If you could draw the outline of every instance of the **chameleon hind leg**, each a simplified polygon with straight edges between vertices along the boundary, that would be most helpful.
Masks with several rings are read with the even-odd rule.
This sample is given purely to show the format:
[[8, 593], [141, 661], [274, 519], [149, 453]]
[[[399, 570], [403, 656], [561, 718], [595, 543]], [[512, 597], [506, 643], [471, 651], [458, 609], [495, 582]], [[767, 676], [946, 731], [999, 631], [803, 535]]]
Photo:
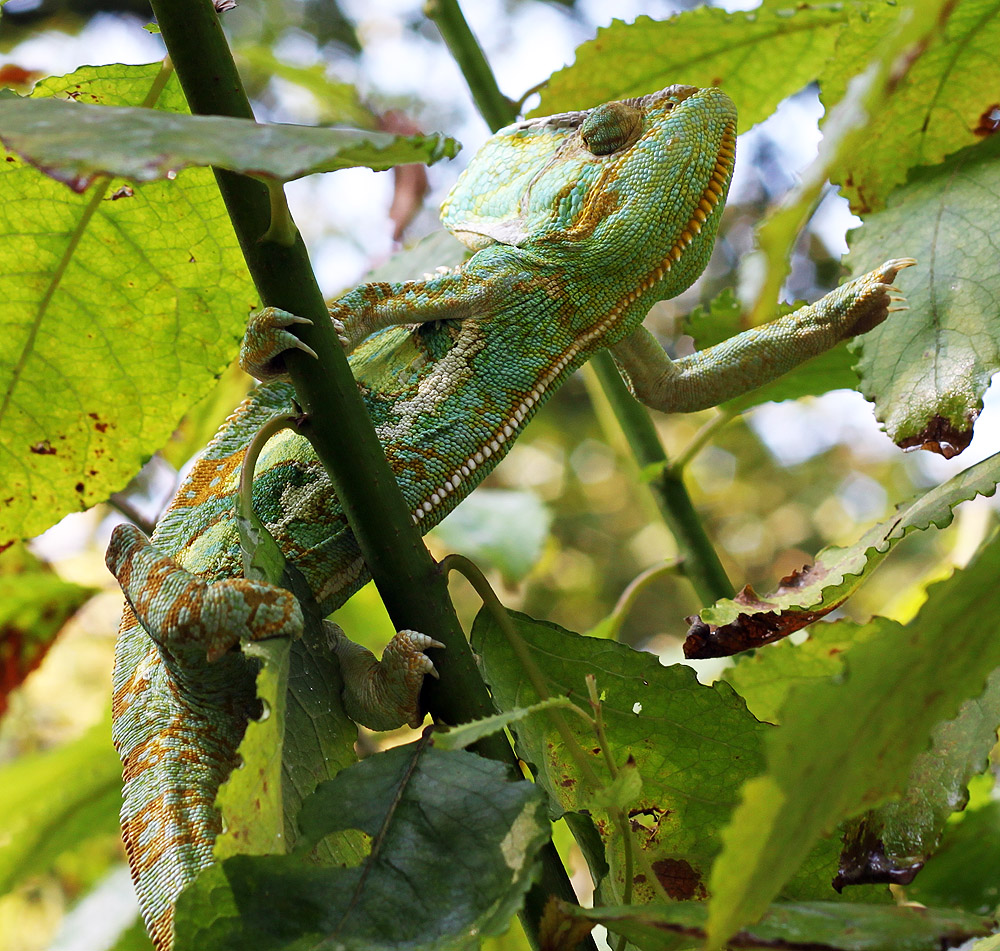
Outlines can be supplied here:
[[160, 649], [173, 656], [190, 655], [193, 660], [216, 661], [242, 638], [294, 637], [301, 633], [303, 623], [301, 610], [294, 596], [276, 585], [239, 578], [227, 578], [211, 582], [184, 569], [172, 558], [162, 552], [134, 525], [123, 524], [114, 529], [106, 556], [106, 564], [117, 579], [136, 617]]
[[237, 750], [249, 718], [259, 714], [253, 663], [233, 648], [240, 639], [298, 635], [304, 623], [297, 600], [278, 587], [234, 577], [212, 582], [187, 571], [131, 525], [121, 525], [113, 533], [106, 560], [128, 599], [115, 654], [113, 738], [123, 764], [122, 836], [143, 915], [157, 950], [164, 951], [172, 946], [174, 902], [185, 886], [213, 860], [213, 847], [223, 821], [214, 803], [219, 787], [238, 764]]
[[887, 318], [892, 302], [901, 300], [892, 284], [899, 270], [917, 263], [911, 258], [891, 259], [876, 269], [835, 289], [818, 301], [777, 320], [746, 331], [715, 346], [673, 362], [651, 334], [641, 326], [612, 349], [613, 357], [622, 369], [636, 398], [650, 407], [665, 412], [690, 412], [715, 406], [770, 381], [847, 338], [867, 332]]
[[[434, 664], [424, 651], [430, 647], [443, 648], [443, 644], [419, 632], [404, 630], [398, 632], [386, 647], [380, 662], [368, 649], [350, 640], [338, 626], [330, 622], [323, 622], [330, 649], [337, 654], [343, 674], [343, 699], [345, 710], [354, 721], [375, 730], [394, 729], [405, 723], [415, 727], [423, 721], [423, 714], [418, 701], [424, 675], [438, 676]], [[316, 355], [285, 328], [303, 322], [302, 318], [274, 308], [267, 308], [251, 316], [240, 360], [246, 370], [257, 376], [269, 375], [281, 366], [281, 354], [292, 346]]]
[[344, 679], [343, 700], [346, 712], [354, 721], [376, 731], [393, 729], [405, 723], [416, 729], [424, 719], [419, 702], [419, 693], [425, 675], [438, 676], [433, 663], [424, 652], [427, 648], [444, 648], [443, 644], [419, 632], [404, 630], [398, 631], [384, 650], [380, 661], [366, 648], [350, 640], [339, 626], [326, 620], [324, 627], [330, 647], [338, 656]]

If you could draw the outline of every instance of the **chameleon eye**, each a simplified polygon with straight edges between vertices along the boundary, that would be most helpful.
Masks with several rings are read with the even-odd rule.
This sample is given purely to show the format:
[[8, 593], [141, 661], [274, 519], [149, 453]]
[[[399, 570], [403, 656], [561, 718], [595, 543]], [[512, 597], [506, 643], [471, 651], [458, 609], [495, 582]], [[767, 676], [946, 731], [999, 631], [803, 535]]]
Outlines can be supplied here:
[[630, 144], [638, 137], [642, 123], [642, 114], [641, 109], [623, 102], [611, 102], [599, 106], [590, 111], [583, 123], [580, 132], [587, 149], [594, 155], [606, 155], [619, 150]]

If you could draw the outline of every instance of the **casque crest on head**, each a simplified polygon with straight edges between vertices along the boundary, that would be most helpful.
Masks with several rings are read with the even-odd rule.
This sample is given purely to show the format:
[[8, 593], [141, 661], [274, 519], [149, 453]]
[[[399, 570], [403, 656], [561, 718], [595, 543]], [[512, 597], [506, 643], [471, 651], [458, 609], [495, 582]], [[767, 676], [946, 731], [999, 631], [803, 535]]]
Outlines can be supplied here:
[[[719, 89], [675, 85], [639, 98], [604, 103], [590, 110], [527, 120], [502, 129], [486, 142], [457, 181], [442, 207], [442, 223], [474, 251], [495, 244], [542, 249], [565, 240], [575, 243], [577, 253], [586, 253], [587, 239], [596, 235], [603, 249], [619, 246], [624, 250], [652, 238], [651, 254], [668, 259], [675, 247], [695, 243], [704, 226], [710, 244], [729, 183], [735, 152], [735, 106]], [[694, 131], [706, 140], [706, 148], [694, 151], [683, 145]]]

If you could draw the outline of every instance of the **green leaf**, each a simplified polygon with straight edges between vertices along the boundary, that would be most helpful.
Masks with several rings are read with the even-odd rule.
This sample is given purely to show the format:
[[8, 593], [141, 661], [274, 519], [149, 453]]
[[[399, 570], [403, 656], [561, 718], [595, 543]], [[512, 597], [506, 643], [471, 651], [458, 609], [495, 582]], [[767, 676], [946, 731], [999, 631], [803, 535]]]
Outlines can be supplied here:
[[[938, 163], [947, 155], [978, 141], [992, 130], [987, 120], [996, 98], [986, 91], [1000, 87], [1000, 61], [995, 53], [1000, 44], [1000, 5], [994, 0], [963, 0], [957, 3], [934, 3], [940, 23], [925, 48], [913, 51], [904, 74], [879, 110], [877, 132], [866, 140], [862, 148], [852, 150], [830, 174], [831, 181], [843, 184], [843, 190], [858, 215], [880, 208], [912, 166]], [[820, 78], [822, 101], [828, 106], [843, 97], [852, 74], [842, 65], [870, 62], [896, 19], [910, 4], [871, 3], [861, 13], [864, 21], [838, 33], [835, 55], [828, 60]], [[982, 207], [981, 200], [955, 209]], [[872, 262], [885, 258], [885, 244]], [[904, 253], [926, 260], [909, 248]]]
[[121, 766], [110, 740], [110, 723], [102, 722], [76, 740], [57, 748], [23, 757], [0, 768], [0, 895], [29, 877], [48, 870], [61, 854], [96, 836], [117, 836], [121, 791]]
[[218, 861], [235, 854], [259, 855], [286, 852], [284, 805], [282, 793], [282, 758], [289, 662], [292, 640], [285, 638], [243, 644], [242, 652], [259, 659], [261, 665], [256, 680], [257, 695], [263, 705], [262, 716], [250, 720], [237, 752], [240, 764], [218, 791], [216, 803], [224, 818], [224, 830], [217, 838], [212, 852]]
[[[853, 820], [847, 829], [838, 879], [840, 886], [862, 882], [896, 882], [905, 884], [935, 850], [949, 815], [965, 807], [968, 782], [985, 768], [987, 755], [996, 741], [996, 730], [1000, 720], [1000, 673], [994, 671], [982, 696], [964, 703], [956, 718], [938, 724], [932, 733], [932, 747], [916, 758], [903, 796]], [[791, 690], [801, 684], [816, 684], [839, 675], [850, 658], [852, 648], [878, 633], [873, 626], [842, 621], [812, 626], [809, 640], [797, 645], [785, 641], [765, 651], [739, 657], [735, 666], [724, 677], [745, 699], [751, 711], [761, 719], [778, 723], [780, 710]], [[949, 900], [931, 896], [926, 903], [955, 904]]]
[[[773, 0], [752, 11], [728, 13], [718, 8], [698, 7], [661, 22], [642, 16], [630, 24], [615, 20], [610, 26], [598, 30], [596, 38], [578, 47], [575, 63], [555, 73], [541, 92], [541, 103], [532, 116], [589, 107], [608, 100], [642, 95], [675, 83], [721, 87], [736, 101], [743, 130], [766, 118], [782, 99], [796, 92], [813, 80], [833, 52], [837, 38], [848, 22], [848, 14], [841, 6], [792, 6]], [[761, 68], [764, 62], [781, 63], [781, 69]]]
[[[530, 782], [510, 782], [504, 765], [463, 752], [441, 751], [421, 742], [375, 754], [321, 786], [303, 807], [300, 819], [303, 841], [293, 855], [260, 857], [236, 856], [206, 870], [181, 897], [177, 907], [175, 951], [251, 947], [259, 951], [324, 946], [371, 951], [393, 948], [450, 949], [477, 948], [480, 936], [501, 933], [519, 907], [531, 880], [535, 853], [549, 835], [541, 797]], [[311, 858], [312, 847], [322, 839], [358, 828], [371, 837], [371, 853], [355, 867], [318, 867]]]
[[[176, 181], [131, 187], [120, 181], [79, 196], [10, 155], [0, 166], [0, 290], [4, 301], [0, 330], [0, 457], [5, 490], [0, 497], [0, 541], [37, 534], [68, 511], [86, 508], [120, 488], [167, 438], [180, 417], [208, 388], [236, 351], [247, 313], [257, 301], [211, 171], [198, 169], [183, 173]], [[35, 98], [69, 94], [108, 105], [143, 102], [158, 78], [159, 66], [84, 67], [72, 75], [38, 83]], [[156, 104], [174, 112], [186, 108], [176, 79], [169, 80]]]
[[525, 577], [541, 557], [552, 519], [551, 512], [534, 492], [479, 488], [435, 528], [433, 533], [446, 548], [460, 552], [481, 565], [499, 570], [507, 584], [513, 586]]
[[484, 737], [498, 732], [524, 717], [554, 708], [568, 708], [573, 706], [572, 702], [563, 697], [554, 697], [523, 708], [517, 708], [502, 713], [465, 723], [434, 734], [434, 744], [436, 748], [447, 750], [464, 749]]
[[843, 670], [845, 654], [853, 645], [878, 634], [875, 629], [844, 620], [813, 625], [809, 630], [809, 639], [798, 645], [786, 640], [772, 646], [767, 650], [738, 655], [734, 666], [723, 673], [723, 677], [745, 700], [751, 712], [759, 719], [772, 723], [780, 723], [780, 711], [790, 691], [796, 686], [828, 679]]
[[[718, 849], [718, 831], [727, 823], [741, 782], [762, 769], [761, 740], [766, 728], [749, 715], [742, 700], [725, 684], [707, 687], [698, 683], [690, 667], [663, 667], [656, 657], [607, 640], [585, 637], [511, 611], [511, 618], [552, 692], [587, 703], [586, 674], [595, 674], [612, 757], [620, 768], [632, 759], [642, 779], [642, 791], [629, 810], [633, 845], [673, 899], [703, 897], [708, 868]], [[589, 784], [549, 717], [532, 717], [514, 725], [519, 755], [532, 766], [536, 779], [562, 811], [590, 813], [605, 845], [612, 874], [604, 886], [619, 901], [624, 893], [624, 847], [607, 808], [594, 807], [595, 790], [613, 785], [592, 729], [576, 717], [565, 718], [599, 783]], [[538, 700], [510, 645], [487, 611], [478, 613], [471, 639], [496, 702], [503, 709], [527, 706]], [[657, 894], [638, 868], [634, 883], [636, 900], [648, 901]]]
[[358, 166], [381, 170], [405, 163], [432, 162], [458, 154], [458, 142], [441, 134], [405, 136], [354, 129], [327, 128], [288, 124], [260, 124], [248, 119], [168, 113], [153, 109], [120, 107], [111, 109], [51, 98], [0, 100], [0, 135], [7, 147], [49, 175], [82, 193], [98, 175], [120, 176], [139, 183], [163, 179], [189, 166], [213, 166], [283, 183], [311, 174]]
[[960, 820], [948, 825], [941, 847], [906, 890], [907, 896], [915, 901], [961, 907], [975, 913], [987, 913], [996, 908], [1000, 899], [1000, 802], [990, 801], [977, 809], [968, 811]]
[[840, 605], [864, 582], [902, 538], [912, 531], [926, 529], [932, 525], [941, 528], [951, 523], [954, 506], [977, 495], [992, 496], [1000, 479], [1000, 457], [1000, 452], [978, 463], [908, 504], [900, 507], [892, 518], [873, 527], [851, 546], [825, 548], [817, 555], [815, 563], [785, 578], [776, 590], [760, 598], [749, 584], [733, 599], [722, 599], [704, 610], [694, 619], [684, 646], [686, 656], [698, 658], [724, 656], [780, 639], [819, 619]]
[[[733, 940], [733, 947], [780, 949], [808, 948], [813, 951], [935, 951], [989, 932], [995, 925], [995, 919], [979, 917], [945, 908], [920, 908], [824, 902], [773, 904], [759, 923], [747, 928]], [[700, 902], [683, 902], [678, 904], [580, 909], [563, 905], [562, 910], [571, 916], [601, 923], [646, 951], [669, 951], [677, 947], [677, 936], [700, 937], [705, 933], [706, 905]]]
[[967, 446], [991, 376], [1000, 366], [1000, 274], [996, 267], [994, 221], [990, 211], [1000, 203], [1000, 137], [995, 136], [979, 145], [962, 150], [940, 166], [915, 169], [906, 184], [892, 195], [884, 211], [867, 217], [865, 226], [851, 239], [851, 268], [860, 271], [883, 257], [887, 247], [916, 258], [919, 266], [907, 273], [906, 295], [910, 310], [857, 339], [854, 346], [860, 354], [858, 366], [864, 396], [875, 403], [876, 413], [891, 438], [902, 447], [923, 447], [950, 457]]
[[879, 632], [853, 647], [842, 674], [792, 691], [781, 711], [782, 725], [766, 737], [768, 771], [744, 784], [741, 802], [723, 835], [724, 849], [712, 869], [708, 948], [718, 948], [745, 923], [758, 919], [820, 835], [830, 834], [840, 821], [883, 802], [905, 786], [914, 760], [925, 748], [937, 723], [955, 715], [961, 702], [982, 692], [988, 673], [1000, 664], [1000, 642], [989, 629], [969, 621], [993, 594], [1000, 569], [1000, 540], [993, 540], [967, 568], [931, 588], [920, 614], [906, 627], [878, 618], [870, 623]]
[[[344, 711], [341, 696], [343, 682], [339, 664], [322, 628], [306, 610], [306, 627], [302, 637], [291, 645], [282, 755], [281, 793], [284, 804], [284, 836], [289, 845], [294, 845], [298, 834], [296, 819], [302, 803], [322, 783], [333, 778], [358, 760], [354, 745], [357, 739], [357, 727]], [[356, 863], [365, 853], [359, 834], [346, 834], [340, 837], [327, 839], [315, 848], [316, 858], [327, 863]], [[257, 747], [258, 756], [266, 757], [269, 753], [263, 743]]]
[[[733, 413], [740, 413], [766, 402], [774, 402], [822, 394], [835, 389], [857, 389], [858, 378], [853, 369], [856, 359], [848, 350], [846, 344], [840, 344], [807, 361], [780, 377], [752, 391], [721, 405], [722, 410]], [[732, 290], [725, 290], [710, 302], [707, 307], [698, 307], [688, 317], [685, 328], [701, 350], [727, 339], [747, 329], [741, 322], [742, 309]], [[803, 301], [792, 304], [780, 304], [773, 309], [775, 318], [786, 315], [803, 306]]]
[[63, 580], [50, 568], [37, 559], [27, 548], [18, 545], [4, 552], [0, 558], [0, 715], [6, 710], [9, 694], [39, 665], [63, 626], [97, 590]]
[[956, 718], [938, 724], [932, 733], [931, 748], [917, 756], [910, 772], [908, 783], [902, 797], [856, 819], [847, 833], [838, 881], [839, 885], [874, 882], [910, 883], [936, 849], [949, 816], [967, 805], [969, 781], [987, 768], [989, 752], [997, 742], [997, 729], [1000, 724], [1000, 671], [994, 671], [982, 695], [963, 704]]
[[275, 56], [270, 46], [262, 44], [253, 46], [240, 44], [236, 54], [240, 63], [245, 63], [267, 81], [277, 78], [305, 89], [311, 93], [320, 119], [324, 123], [339, 123], [360, 128], [375, 128], [378, 118], [364, 105], [357, 87], [349, 83], [334, 81], [328, 75], [328, 64], [324, 62], [306, 66], [293, 65]]

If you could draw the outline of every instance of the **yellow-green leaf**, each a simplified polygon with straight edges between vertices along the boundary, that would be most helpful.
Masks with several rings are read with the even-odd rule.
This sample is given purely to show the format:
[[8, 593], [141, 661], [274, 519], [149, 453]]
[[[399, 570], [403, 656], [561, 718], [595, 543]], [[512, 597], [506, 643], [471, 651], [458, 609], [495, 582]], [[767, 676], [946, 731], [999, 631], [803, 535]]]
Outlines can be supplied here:
[[[10, 155], [0, 166], [0, 293], [4, 301], [0, 331], [0, 542], [36, 534], [69, 511], [87, 508], [121, 487], [166, 440], [182, 414], [207, 391], [236, 352], [248, 311], [258, 303], [210, 170], [190, 169], [174, 181], [135, 185], [119, 180], [99, 183], [81, 196]], [[35, 89], [35, 97], [70, 96], [110, 106], [143, 103], [158, 79], [159, 64], [144, 66], [85, 67], [66, 77], [45, 80]], [[158, 108], [176, 111], [186, 109], [177, 81], [170, 80], [155, 101]]]

